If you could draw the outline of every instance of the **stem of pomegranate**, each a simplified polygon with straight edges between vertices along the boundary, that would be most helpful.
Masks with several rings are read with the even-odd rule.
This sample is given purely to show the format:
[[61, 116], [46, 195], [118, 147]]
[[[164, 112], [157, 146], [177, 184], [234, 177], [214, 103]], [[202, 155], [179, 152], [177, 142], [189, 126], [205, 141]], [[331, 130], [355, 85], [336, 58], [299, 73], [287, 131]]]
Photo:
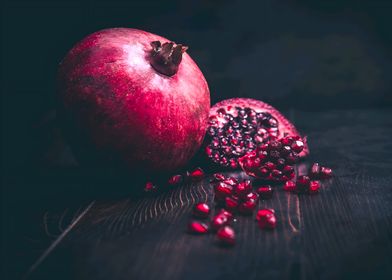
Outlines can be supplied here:
[[180, 64], [182, 60], [182, 56], [184, 52], [189, 48], [180, 44], [175, 45], [173, 42], [168, 42], [161, 44], [160, 40], [151, 42], [152, 49], [150, 59], [150, 63], [153, 68], [158, 72], [162, 74], [170, 77], [177, 73]]

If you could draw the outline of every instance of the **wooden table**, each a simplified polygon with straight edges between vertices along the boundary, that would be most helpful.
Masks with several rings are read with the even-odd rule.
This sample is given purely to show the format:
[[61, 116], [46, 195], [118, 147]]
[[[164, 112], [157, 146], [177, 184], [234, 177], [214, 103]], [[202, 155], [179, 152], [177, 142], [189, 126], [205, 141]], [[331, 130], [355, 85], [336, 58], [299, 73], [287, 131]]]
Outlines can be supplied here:
[[[22, 265], [11, 264], [12, 269], [23, 271], [28, 279], [161, 279], [328, 279], [392, 279], [392, 111], [353, 110], [318, 113], [288, 112], [288, 115], [309, 138], [311, 156], [297, 167], [300, 173], [305, 171], [312, 162], [317, 161], [334, 169], [335, 175], [333, 179], [323, 182], [320, 194], [311, 196], [290, 194], [277, 187], [273, 199], [259, 202], [259, 207], [275, 208], [278, 224], [274, 231], [261, 231], [252, 217], [239, 217], [234, 226], [237, 233], [237, 244], [232, 248], [217, 247], [213, 234], [205, 236], [192, 236], [185, 232], [191, 209], [196, 201], [212, 203], [213, 193], [207, 177], [200, 183], [187, 184], [155, 197], [133, 198], [125, 193], [112, 190], [125, 188], [109, 181], [94, 180], [94, 174], [86, 175], [74, 169], [33, 169], [28, 180], [14, 177], [16, 187], [24, 184], [45, 189], [45, 193], [27, 192], [32, 198], [21, 195], [24, 207], [16, 215], [24, 225], [15, 227], [15, 240], [22, 237], [13, 249]], [[234, 172], [235, 176], [244, 177], [242, 172]], [[100, 190], [98, 194], [90, 190]]]

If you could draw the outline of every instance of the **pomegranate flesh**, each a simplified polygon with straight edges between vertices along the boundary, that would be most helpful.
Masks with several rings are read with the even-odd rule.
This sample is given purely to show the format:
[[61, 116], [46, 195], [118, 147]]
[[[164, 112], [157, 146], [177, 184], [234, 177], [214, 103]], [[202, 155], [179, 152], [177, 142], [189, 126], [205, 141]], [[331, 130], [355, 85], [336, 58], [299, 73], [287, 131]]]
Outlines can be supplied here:
[[248, 153], [238, 160], [241, 167], [248, 175], [265, 180], [283, 182], [287, 181], [295, 177], [294, 165], [299, 158], [299, 154], [303, 151], [304, 145], [304, 141], [298, 137], [286, 136], [282, 138], [270, 140], [268, 143], [260, 144], [255, 150]]
[[[300, 137], [300, 135], [292, 123], [273, 107], [261, 101], [252, 99], [242, 98], [234, 98], [219, 102], [212, 107], [210, 111], [205, 148], [205, 153], [210, 160], [219, 166], [234, 169], [239, 167], [238, 159], [251, 151], [253, 151], [261, 144], [266, 143], [272, 139], [281, 138], [286, 135], [290, 135], [294, 137]], [[295, 143], [290, 147], [301, 157], [306, 156], [309, 152], [306, 141], [302, 141]]]
[[210, 106], [210, 94], [206, 80], [196, 64], [186, 52], [186, 47], [176, 44], [165, 38], [140, 30], [125, 28], [114, 28], [99, 31], [89, 35], [74, 46], [60, 64], [58, 78], [58, 88], [61, 111], [70, 139], [72, 143], [84, 143], [84, 147], [79, 147], [80, 152], [91, 147], [95, 154], [109, 162], [118, 162], [130, 170], [145, 170], [149, 172], [168, 172], [183, 167], [201, 146], [206, 131]]

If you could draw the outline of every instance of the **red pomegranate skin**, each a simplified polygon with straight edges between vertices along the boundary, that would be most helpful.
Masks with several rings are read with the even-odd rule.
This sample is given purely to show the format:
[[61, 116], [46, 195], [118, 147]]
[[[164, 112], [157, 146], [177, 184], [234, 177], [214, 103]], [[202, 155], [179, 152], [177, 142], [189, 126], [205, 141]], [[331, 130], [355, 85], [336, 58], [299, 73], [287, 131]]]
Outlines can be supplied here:
[[171, 41], [162, 37], [140, 30], [125, 28], [114, 28], [99, 31], [88, 36], [74, 46], [60, 64], [58, 79], [59, 98], [64, 111], [97, 150], [109, 158], [119, 158], [129, 168], [143, 168], [152, 171], [172, 171], [184, 166], [200, 147], [205, 134], [210, 105], [210, 95], [207, 83], [200, 69], [187, 53], [183, 53], [182, 59], [177, 72], [172, 76], [161, 74], [152, 67], [149, 60], [152, 49], [151, 42], [156, 41], [163, 43]]

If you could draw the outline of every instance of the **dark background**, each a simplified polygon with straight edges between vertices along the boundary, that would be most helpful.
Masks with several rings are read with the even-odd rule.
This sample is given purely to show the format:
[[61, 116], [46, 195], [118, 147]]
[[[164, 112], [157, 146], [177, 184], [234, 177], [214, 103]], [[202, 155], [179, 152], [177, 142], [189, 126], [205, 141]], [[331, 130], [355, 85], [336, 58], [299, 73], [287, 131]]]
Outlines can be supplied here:
[[[391, 54], [392, 38], [392, 0], [348, 0], [246, 1], [242, 0], [190, 1], [117, 1], [88, 0], [84, 1], [3, 1], [1, 18], [2, 24], [1, 62], [2, 116], [2, 222], [3, 264], [12, 276], [26, 268], [41, 251], [29, 248], [33, 242], [38, 249], [45, 245], [45, 241], [37, 241], [42, 229], [41, 224], [37, 229], [33, 217], [41, 218], [45, 208], [61, 208], [70, 192], [53, 192], [52, 188], [60, 188], [68, 183], [69, 177], [56, 175], [59, 169], [76, 165], [68, 150], [59, 154], [59, 150], [64, 151], [64, 144], [57, 139], [55, 117], [55, 76], [58, 63], [70, 48], [87, 34], [107, 27], [132, 27], [152, 32], [189, 46], [189, 53], [201, 68], [210, 86], [212, 103], [229, 97], [242, 96], [262, 99], [283, 110], [322, 111], [337, 109], [357, 110], [372, 109], [389, 110], [392, 105], [392, 58]], [[83, 198], [73, 197], [77, 201]]]

